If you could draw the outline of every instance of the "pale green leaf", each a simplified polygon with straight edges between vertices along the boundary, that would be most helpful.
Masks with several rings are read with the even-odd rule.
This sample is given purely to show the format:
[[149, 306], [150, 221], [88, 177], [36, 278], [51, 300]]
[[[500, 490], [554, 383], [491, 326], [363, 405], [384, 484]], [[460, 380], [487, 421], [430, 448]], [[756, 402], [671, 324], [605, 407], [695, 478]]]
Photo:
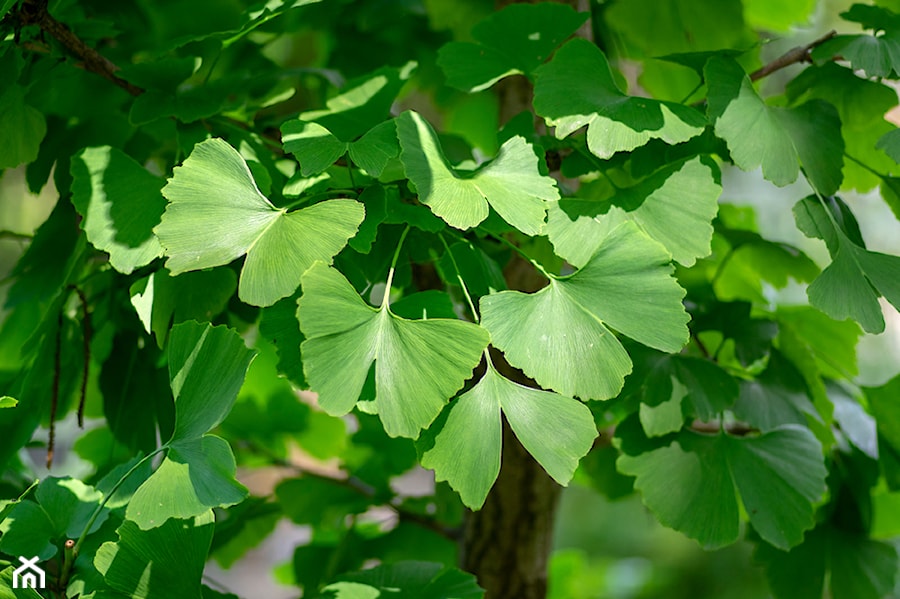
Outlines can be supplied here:
[[664, 525], [674, 528], [695, 539], [706, 548], [720, 547], [735, 542], [739, 534], [738, 496], [756, 532], [768, 542], [784, 550], [801, 543], [804, 531], [813, 527], [815, 505], [825, 491], [826, 470], [819, 443], [807, 428], [791, 425], [786, 425], [756, 437], [734, 437], [723, 434], [712, 436], [684, 432], [668, 445], [633, 455], [624, 454], [616, 461], [621, 472], [637, 477], [635, 485], [642, 493], [644, 502]]
[[574, 39], [558, 50], [551, 61], [536, 70], [534, 104], [535, 112], [544, 118], [548, 126], [556, 127], [555, 136], [560, 139], [587, 125], [587, 141], [590, 152], [605, 160], [617, 152], [630, 151], [645, 144], [651, 139], [660, 139], [670, 144], [683, 142], [701, 133], [706, 124], [706, 119], [694, 109], [678, 104], [625, 95], [615, 84], [609, 64], [604, 54], [595, 44], [583, 39]]
[[126, 520], [118, 529], [119, 541], [102, 544], [93, 559], [94, 565], [109, 586], [130, 599], [201, 599], [201, 579], [211, 543], [215, 526], [214, 514], [210, 510], [187, 521], [171, 520], [159, 527], [143, 531], [133, 522]]
[[4, 395], [4, 396], [0, 397], [0, 408], [12, 408], [18, 406], [18, 400], [12, 397]]
[[819, 101], [811, 101], [794, 108], [769, 107], [757, 93], [742, 67], [734, 59], [716, 56], [708, 60], [704, 73], [709, 85], [708, 116], [715, 124], [715, 133], [727, 143], [733, 162], [745, 171], [761, 167], [764, 178], [779, 186], [789, 185], [797, 179], [802, 164], [811, 185], [822, 194], [834, 194], [841, 185], [844, 145], [840, 132], [841, 122], [833, 105]]
[[422, 455], [421, 465], [434, 470], [438, 481], [446, 480], [459, 492], [464, 504], [473, 509], [481, 507], [499, 472], [502, 441], [501, 410], [521, 443], [555, 481], [564, 486], [571, 480], [580, 459], [590, 450], [597, 433], [590, 411], [580, 402], [554, 393], [526, 387], [505, 379], [490, 364], [478, 384], [453, 402], [446, 421], [435, 437], [433, 446]]
[[671, 391], [670, 396], [654, 406], [644, 402], [640, 403], [639, 416], [641, 424], [646, 434], [651, 437], [661, 436], [678, 431], [682, 428], [685, 418], [683, 412], [682, 403], [689, 390], [673, 376], [668, 387]]
[[73, 157], [70, 166], [72, 177], [72, 201], [82, 218], [81, 226], [91, 244], [98, 249], [109, 253], [111, 266], [126, 275], [162, 255], [162, 248], [153, 232], [153, 227], [159, 224], [166, 203], [160, 192], [164, 181], [149, 172], [124, 153], [108, 146], [84, 149]]
[[573, 275], [562, 278], [553, 277], [547, 287], [533, 294], [509, 291], [484, 296], [481, 300], [482, 323], [491, 333], [493, 344], [503, 351], [509, 361], [541, 384], [564, 395], [588, 399], [606, 399], [617, 394], [632, 366], [627, 353], [605, 324], [646, 345], [670, 352], [678, 351], [687, 341], [687, 316], [681, 302], [685, 292], [671, 276], [670, 257], [660, 245], [648, 239], [633, 223], [627, 222], [612, 231], [585, 266]]
[[900, 69], [900, 35], [893, 31], [883, 35], [857, 34], [836, 36], [815, 48], [811, 54], [813, 59], [818, 63], [832, 60], [834, 56], [839, 56], [843, 59], [849, 61], [853, 69], [863, 71], [869, 77], [889, 77]]
[[174, 274], [226, 264], [243, 255], [247, 255], [239, 281], [239, 297], [248, 303], [263, 306], [270, 305], [294, 292], [304, 271], [316, 260], [330, 261], [355, 233], [364, 216], [363, 205], [348, 199], [329, 200], [292, 212], [276, 208], [260, 193], [244, 160], [237, 151], [221, 139], [210, 139], [197, 145], [183, 165], [177, 168], [162, 193], [171, 201], [156, 232], [168, 258], [166, 266]]
[[213, 327], [208, 324], [202, 325], [193, 320], [172, 327], [168, 349], [169, 375], [175, 401], [176, 423], [171, 442], [199, 437], [223, 421], [230, 410], [242, 385], [249, 365], [256, 353], [245, 346], [243, 341], [235, 331], [224, 326]]
[[712, 222], [718, 210], [718, 198], [722, 190], [711, 167], [697, 157], [686, 162], [676, 170], [666, 169], [629, 188], [618, 190], [609, 203], [567, 198], [549, 206], [547, 233], [557, 254], [576, 266], [583, 266], [599, 246], [606, 234], [623, 221], [632, 220], [652, 238], [666, 247], [676, 261], [686, 266], [694, 265], [695, 259], [709, 255], [713, 231]]
[[438, 63], [447, 75], [447, 84], [465, 91], [477, 91], [488, 88], [503, 77], [513, 74], [531, 74], [550, 54], [559, 44], [578, 29], [587, 18], [586, 13], [576, 13], [569, 5], [544, 3], [540, 4], [511, 4], [480, 22], [472, 30], [472, 36], [478, 43], [462, 42], [451, 42], [443, 46], [438, 53]]
[[375, 178], [381, 175], [389, 161], [397, 157], [400, 150], [396, 132], [396, 126], [394, 120], [389, 120], [374, 127], [359, 139], [349, 144], [349, 155], [353, 163]]
[[490, 206], [506, 221], [526, 234], [535, 235], [541, 231], [546, 213], [545, 202], [557, 200], [559, 195], [553, 179], [539, 174], [538, 159], [531, 146], [522, 137], [513, 137], [502, 145], [497, 156], [474, 172], [461, 172], [452, 168], [442, 151], [437, 137], [431, 126], [415, 112], [407, 111], [396, 119], [401, 148], [401, 158], [410, 181], [414, 184], [420, 200], [454, 228], [467, 229], [477, 225], [487, 218]]
[[374, 363], [375, 396], [374, 405], [388, 435], [414, 437], [434, 420], [447, 401], [471, 375], [489, 339], [487, 332], [474, 324], [448, 319], [406, 320], [391, 313], [386, 304], [377, 309], [366, 304], [341, 273], [318, 263], [303, 275], [303, 294], [298, 303], [300, 329], [306, 338], [301, 347], [304, 370], [311, 389], [319, 393], [319, 404], [331, 415], [343, 415], [351, 410], [359, 398], [370, 369]]
[[[369, 569], [345, 574], [339, 577], [343, 582], [334, 585], [342, 592], [337, 596], [346, 599], [372, 599], [376, 597], [396, 597], [396, 599], [482, 599], [484, 592], [478, 585], [476, 579], [472, 574], [438, 563], [419, 561], [403, 561], [395, 563], [382, 565]], [[364, 589], [376, 589], [377, 595], [371, 595]], [[356, 583], [352, 586], [345, 586], [347, 582]], [[327, 591], [331, 589], [330, 585], [323, 590]]]
[[136, 523], [143, 531], [162, 526], [169, 519], [187, 519], [200, 516], [215, 507], [226, 507], [242, 502], [249, 492], [235, 479], [235, 459], [227, 442], [215, 435], [205, 435], [199, 438], [190, 438], [170, 444], [165, 458], [158, 468], [135, 492], [126, 509], [126, 519]]

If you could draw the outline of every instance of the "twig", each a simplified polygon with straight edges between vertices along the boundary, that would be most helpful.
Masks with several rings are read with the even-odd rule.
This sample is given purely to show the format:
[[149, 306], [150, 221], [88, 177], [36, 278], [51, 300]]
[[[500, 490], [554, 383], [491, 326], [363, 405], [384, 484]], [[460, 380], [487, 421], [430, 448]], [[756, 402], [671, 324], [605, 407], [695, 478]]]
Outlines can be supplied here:
[[24, 0], [19, 9], [19, 18], [23, 25], [35, 24], [60, 42], [66, 50], [83, 62], [85, 69], [101, 76], [123, 89], [133, 96], [138, 96], [144, 93], [143, 89], [126, 81], [115, 74], [119, 69], [117, 66], [83, 41], [65, 25], [49, 14], [47, 6], [47, 0]]
[[[272, 465], [292, 470], [299, 475], [319, 479], [351, 490], [368, 499], [377, 500], [377, 489], [357, 477], [350, 475], [344, 477], [311, 470], [291, 461], [283, 459], [254, 443], [245, 441], [242, 445], [248, 449], [269, 459]], [[460, 539], [461, 532], [458, 528], [444, 526], [433, 519], [386, 501], [384, 505], [396, 513], [400, 520], [415, 523], [436, 533], [447, 539], [456, 542]]]
[[811, 62], [811, 51], [816, 47], [836, 36], [837, 32], [832, 30], [805, 46], [799, 46], [792, 49], [750, 74], [751, 81], [756, 81], [790, 65], [801, 62]]
[[80, 396], [77, 413], [79, 427], [84, 428], [84, 413], [86, 397], [86, 391], [89, 373], [89, 367], [91, 358], [90, 347], [92, 332], [88, 303], [85, 294], [77, 286], [72, 286], [72, 288], [78, 296], [81, 302], [82, 312], [83, 358], [83, 368], [81, 385], [80, 390]]
[[48, 444], [46, 460], [46, 466], [48, 469], [52, 468], [55, 446], [55, 429], [56, 413], [58, 408], [61, 371], [61, 352], [62, 338], [63, 316], [63, 309], [61, 306], [57, 321], [57, 326], [55, 338], [55, 343], [54, 364], [52, 386], [49, 425]]
[[13, 231], [7, 230], [0, 230], [0, 239], [8, 239], [20, 241], [30, 241], [33, 239], [33, 235], [25, 233], [21, 233]]

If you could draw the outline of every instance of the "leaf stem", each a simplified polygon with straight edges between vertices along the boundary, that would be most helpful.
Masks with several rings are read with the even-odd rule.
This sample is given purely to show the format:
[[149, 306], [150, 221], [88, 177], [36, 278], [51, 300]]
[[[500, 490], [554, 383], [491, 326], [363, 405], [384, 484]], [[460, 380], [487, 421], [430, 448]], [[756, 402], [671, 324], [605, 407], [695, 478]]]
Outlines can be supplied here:
[[844, 157], [848, 159], [870, 173], [882, 179], [886, 179], [890, 176], [877, 171], [867, 164], [852, 156], [845, 152], [843, 152]]
[[456, 277], [459, 282], [472, 314], [475, 322], [480, 322], [480, 318], [477, 312], [473, 301], [465, 283], [461, 275], [461, 272], [450, 248], [443, 236], [439, 231], [438, 236], [444, 246], [456, 273]]
[[400, 252], [406, 237], [410, 230], [410, 225], [407, 225], [401, 235], [394, 253], [389, 270], [381, 306], [382, 309], [386, 307], [389, 309], [389, 303], [390, 291], [395, 271], [396, 265], [398, 261]]
[[154, 456], [168, 449], [168, 445], [164, 445], [145, 456], [130, 468], [112, 487], [95, 509], [79, 537], [72, 548], [71, 552], [66, 552], [65, 560], [60, 575], [60, 585], [64, 588], [67, 586], [69, 574], [82, 545], [93, 525], [108, 502], [115, 494], [124, 482], [145, 463], [152, 459]]
[[520, 255], [524, 259], [530, 263], [542, 274], [549, 279], [556, 278], [546, 271], [542, 265], [516, 245], [501, 235], [497, 235], [492, 233], [488, 233], [491, 237], [499, 241]]

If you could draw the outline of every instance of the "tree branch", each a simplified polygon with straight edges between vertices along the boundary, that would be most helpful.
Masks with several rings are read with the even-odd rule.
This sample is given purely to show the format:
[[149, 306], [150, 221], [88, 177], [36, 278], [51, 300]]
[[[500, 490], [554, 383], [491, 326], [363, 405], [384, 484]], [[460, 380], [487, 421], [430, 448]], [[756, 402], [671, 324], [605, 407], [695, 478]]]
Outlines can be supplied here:
[[799, 46], [792, 49], [750, 74], [751, 81], [756, 81], [769, 75], [792, 64], [803, 62], [811, 62], [811, 50], [834, 37], [838, 33], [834, 30], [832, 30], [805, 46]]
[[[245, 441], [241, 445], [253, 452], [266, 457], [273, 465], [291, 470], [299, 475], [319, 479], [351, 490], [368, 499], [377, 501], [377, 490], [363, 480], [351, 475], [344, 477], [311, 470], [296, 463], [279, 457], [253, 442]], [[406, 509], [390, 502], [382, 503], [395, 512], [400, 520], [414, 523], [432, 531], [453, 542], [457, 542], [462, 532], [454, 527], [443, 526], [435, 520], [426, 516]]]
[[82, 61], [85, 69], [101, 76], [123, 89], [133, 96], [138, 96], [144, 93], [143, 89], [132, 84], [114, 74], [119, 70], [117, 66], [83, 41], [65, 25], [48, 13], [47, 0], [24, 0], [19, 9], [20, 22], [24, 25], [34, 24], [60, 42], [67, 51]]

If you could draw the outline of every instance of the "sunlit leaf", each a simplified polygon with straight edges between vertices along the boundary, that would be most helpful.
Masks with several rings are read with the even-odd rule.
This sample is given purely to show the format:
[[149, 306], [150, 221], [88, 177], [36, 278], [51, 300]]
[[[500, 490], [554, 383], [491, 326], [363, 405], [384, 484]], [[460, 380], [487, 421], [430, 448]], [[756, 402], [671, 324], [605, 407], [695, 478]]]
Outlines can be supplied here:
[[356, 403], [373, 363], [375, 375], [375, 407], [386, 431], [392, 436], [417, 437], [420, 430], [432, 422], [447, 401], [471, 374], [488, 342], [488, 333], [472, 323], [446, 319], [407, 320], [394, 315], [386, 305], [376, 309], [366, 304], [341, 274], [323, 264], [317, 264], [303, 275], [303, 294], [299, 301], [298, 315], [301, 330], [306, 338], [301, 347], [305, 373], [311, 389], [319, 393], [319, 404], [332, 415], [341, 415], [350, 411]]
[[444, 155], [434, 130], [421, 116], [409, 110], [397, 118], [398, 132], [402, 149], [401, 158], [410, 181], [415, 185], [420, 200], [454, 228], [465, 229], [479, 225], [488, 215], [490, 206], [505, 220], [526, 234], [538, 234], [543, 227], [546, 210], [544, 201], [553, 201], [559, 197], [554, 180], [539, 173], [537, 157], [528, 143], [522, 137], [514, 137], [502, 145], [497, 156], [491, 161], [473, 172], [464, 172], [453, 168]]
[[156, 231], [168, 257], [166, 266], [174, 274], [226, 264], [246, 253], [238, 289], [241, 299], [255, 305], [270, 305], [293, 292], [299, 284], [302, 273], [316, 260], [330, 261], [355, 233], [364, 216], [363, 205], [348, 199], [328, 200], [291, 213], [275, 207], [259, 192], [247, 164], [237, 151], [221, 139], [211, 139], [197, 145], [183, 165], [177, 168], [162, 193], [171, 201]]
[[584, 126], [588, 126], [587, 143], [592, 153], [603, 159], [609, 158], [616, 152], [629, 151], [645, 144], [651, 139], [660, 139], [670, 144], [683, 142], [701, 133], [707, 121], [698, 111], [682, 105], [626, 95], [617, 87], [604, 54], [595, 44], [582, 39], [574, 39], [558, 50], [551, 61], [536, 70], [534, 106], [536, 112], [546, 120], [548, 126], [554, 126], [556, 138], [562, 139]]

